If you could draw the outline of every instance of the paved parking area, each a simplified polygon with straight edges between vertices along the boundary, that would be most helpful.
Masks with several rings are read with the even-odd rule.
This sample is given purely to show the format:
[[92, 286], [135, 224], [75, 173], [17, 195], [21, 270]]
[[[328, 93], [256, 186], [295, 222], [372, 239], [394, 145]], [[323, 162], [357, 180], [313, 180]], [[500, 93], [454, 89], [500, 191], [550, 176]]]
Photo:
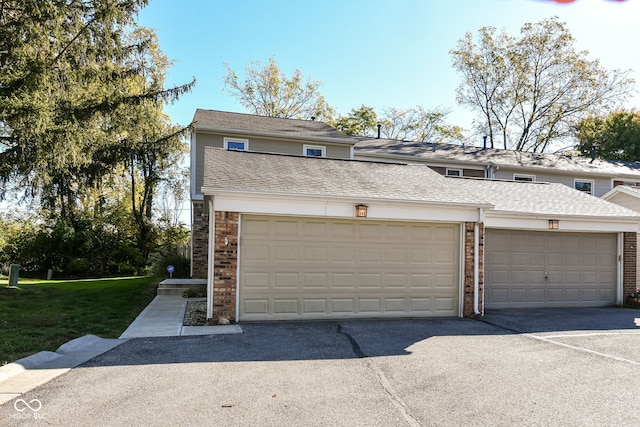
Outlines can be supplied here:
[[[261, 425], [368, 426], [425, 425], [638, 425], [640, 421], [640, 400], [637, 374], [640, 363], [640, 328], [635, 323], [636, 310], [598, 309], [585, 311], [509, 312], [488, 313], [484, 321], [464, 319], [392, 320], [243, 324], [244, 334], [230, 335], [133, 339], [21, 397], [26, 402], [39, 402], [42, 408], [36, 412], [12, 402], [0, 406], [0, 425], [223, 425], [228, 426]], [[557, 327], [550, 321], [558, 314]]]

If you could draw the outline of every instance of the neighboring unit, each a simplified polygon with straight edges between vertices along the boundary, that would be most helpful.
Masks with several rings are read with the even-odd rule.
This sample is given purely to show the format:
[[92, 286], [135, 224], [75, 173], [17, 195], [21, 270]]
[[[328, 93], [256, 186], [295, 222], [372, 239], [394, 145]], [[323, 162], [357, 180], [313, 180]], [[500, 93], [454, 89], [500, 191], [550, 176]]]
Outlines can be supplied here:
[[427, 165], [442, 175], [489, 178], [496, 179], [535, 182], [544, 182], [561, 183], [599, 198], [617, 185], [640, 185], [640, 162], [618, 162], [551, 154], [544, 154], [449, 144], [433, 144], [371, 138], [360, 138], [355, 147], [355, 158], [365, 160], [417, 162]]

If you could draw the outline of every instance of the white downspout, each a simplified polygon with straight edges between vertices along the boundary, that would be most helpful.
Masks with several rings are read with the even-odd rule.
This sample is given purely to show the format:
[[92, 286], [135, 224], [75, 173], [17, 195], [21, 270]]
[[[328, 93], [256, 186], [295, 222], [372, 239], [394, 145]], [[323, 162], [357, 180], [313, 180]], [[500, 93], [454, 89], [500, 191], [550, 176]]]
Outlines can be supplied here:
[[214, 278], [214, 252], [215, 230], [215, 218], [213, 201], [213, 197], [211, 197], [208, 202], [209, 228], [208, 238], [207, 283], [207, 319], [211, 319], [213, 316], [213, 300]]
[[480, 232], [479, 228], [479, 224], [484, 221], [484, 212], [482, 208], [480, 208], [478, 221], [474, 225], [474, 313], [477, 315], [481, 315], [479, 307], [479, 236]]

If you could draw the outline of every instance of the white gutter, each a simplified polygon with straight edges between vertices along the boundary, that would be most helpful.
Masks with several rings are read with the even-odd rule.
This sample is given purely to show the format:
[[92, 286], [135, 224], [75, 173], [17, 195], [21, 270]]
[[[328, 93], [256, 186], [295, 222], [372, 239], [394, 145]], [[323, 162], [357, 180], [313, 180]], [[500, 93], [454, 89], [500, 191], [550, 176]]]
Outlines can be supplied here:
[[477, 315], [481, 315], [479, 308], [479, 231], [479, 224], [484, 223], [484, 212], [483, 208], [479, 208], [479, 214], [478, 221], [474, 225], [474, 313]]
[[396, 199], [381, 197], [361, 197], [357, 195], [343, 195], [317, 194], [305, 194], [285, 192], [272, 192], [240, 190], [225, 188], [216, 188], [203, 186], [201, 189], [202, 193], [209, 196], [250, 196], [267, 200], [270, 199], [284, 199], [299, 200], [301, 199], [323, 201], [329, 200], [334, 201], [343, 201], [376, 204], [396, 204], [450, 208], [467, 208], [492, 209], [495, 205], [483, 202], [450, 202], [423, 200], [401, 199]]

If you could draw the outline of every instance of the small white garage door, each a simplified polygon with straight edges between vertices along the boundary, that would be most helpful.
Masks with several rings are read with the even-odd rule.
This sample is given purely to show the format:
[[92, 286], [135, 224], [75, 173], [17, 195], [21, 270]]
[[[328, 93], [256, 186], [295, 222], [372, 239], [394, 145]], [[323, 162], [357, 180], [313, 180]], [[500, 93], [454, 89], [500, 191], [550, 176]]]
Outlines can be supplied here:
[[397, 317], [458, 316], [458, 305], [460, 243], [459, 224], [410, 223], [257, 216], [243, 216], [241, 222], [239, 308], [239, 320], [256, 320], [311, 319], [362, 317]]
[[487, 229], [485, 241], [485, 308], [585, 307], [610, 305], [616, 303], [617, 273], [616, 263], [617, 253], [617, 234], [550, 232], [539, 232], [508, 230]]

